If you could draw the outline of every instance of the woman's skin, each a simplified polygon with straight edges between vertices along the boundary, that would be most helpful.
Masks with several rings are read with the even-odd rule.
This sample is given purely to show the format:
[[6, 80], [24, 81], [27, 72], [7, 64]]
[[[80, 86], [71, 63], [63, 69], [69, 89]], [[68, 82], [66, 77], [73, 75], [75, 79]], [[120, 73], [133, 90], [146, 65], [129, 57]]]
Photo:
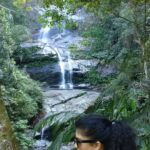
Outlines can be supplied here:
[[[78, 150], [104, 150], [103, 145], [98, 141], [94, 142], [96, 143], [81, 143], [77, 144], [79, 145], [75, 144], [75, 148]], [[87, 137], [84, 135], [82, 130], [80, 129], [76, 129], [75, 136], [76, 139], [81, 140], [91, 140], [91, 138]]]

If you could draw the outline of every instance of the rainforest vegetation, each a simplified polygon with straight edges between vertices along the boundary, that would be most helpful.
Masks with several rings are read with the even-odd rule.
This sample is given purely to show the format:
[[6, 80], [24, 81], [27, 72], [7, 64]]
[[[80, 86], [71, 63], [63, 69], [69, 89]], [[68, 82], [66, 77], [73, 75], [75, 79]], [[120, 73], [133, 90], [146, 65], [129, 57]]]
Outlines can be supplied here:
[[[47, 0], [39, 1], [37, 0], [36, 3], [47, 10], [44, 15], [40, 16], [39, 20], [42, 24], [52, 26], [57, 23], [61, 25], [62, 21], [66, 21], [66, 27], [73, 30], [77, 30], [83, 38], [80, 49], [74, 45], [70, 45], [70, 51], [73, 53], [74, 57], [87, 59], [88, 60], [93, 59], [98, 62], [96, 66], [92, 67], [86, 75], [86, 82], [90, 83], [91, 87], [96, 88], [101, 94], [94, 105], [87, 109], [85, 113], [89, 113], [94, 112], [99, 113], [111, 119], [119, 119], [127, 121], [135, 129], [137, 136], [137, 145], [139, 150], [150, 150], [150, 58], [150, 0], [65, 0]], [[32, 10], [31, 6], [26, 4], [32, 0], [0, 0], [0, 74], [0, 102], [4, 105], [12, 125], [17, 142], [18, 141], [20, 149], [28, 150], [34, 140], [26, 135], [30, 120], [40, 112], [42, 108], [42, 91], [38, 82], [31, 79], [29, 75], [20, 68], [21, 63], [23, 58], [27, 62], [30, 53], [38, 50], [31, 48], [25, 50], [19, 46], [24, 41], [31, 40], [32, 38], [31, 31], [33, 19], [29, 17], [28, 13]], [[60, 150], [61, 144], [70, 142], [73, 136], [74, 130], [74, 117], [68, 120], [65, 120], [65, 111], [64, 114], [64, 120], [55, 120], [56, 115], [48, 118], [40, 123], [37, 128], [41, 127], [44, 124], [48, 124], [53, 126], [53, 141], [49, 149], [52, 150]], [[79, 9], [84, 9], [89, 16], [88, 20], [84, 22], [75, 22], [67, 18], [68, 14], [74, 14]], [[106, 76], [101, 73], [101, 68], [105, 66], [106, 67], [110, 66], [114, 68], [114, 73], [110, 75]], [[48, 9], [52, 4], [58, 9]], [[0, 110], [0, 114], [5, 114], [4, 109]], [[50, 16], [51, 18], [51, 22], [47, 21]], [[3, 136], [0, 135], [0, 141]]]
[[[26, 10], [16, 6], [18, 1], [1, 0], [0, 3], [0, 32], [0, 71], [0, 99], [5, 106], [9, 117], [12, 123], [12, 127], [15, 132], [16, 139], [20, 145], [21, 149], [25, 149], [32, 144], [32, 139], [28, 138], [25, 134], [25, 132], [28, 126], [28, 121], [35, 115], [40, 111], [41, 107], [42, 100], [42, 96], [39, 84], [34, 81], [22, 70], [20, 70], [16, 64], [14, 54], [17, 52], [21, 51], [20, 42], [24, 41], [31, 38], [29, 27], [29, 19], [27, 16]], [[1, 109], [0, 114], [2, 114], [1, 121], [6, 117], [5, 112], [2, 111], [5, 109]], [[2, 133], [0, 137], [1, 142], [6, 133]], [[20, 53], [20, 57], [22, 57], [21, 55]], [[5, 129], [8, 130], [10, 129]]]

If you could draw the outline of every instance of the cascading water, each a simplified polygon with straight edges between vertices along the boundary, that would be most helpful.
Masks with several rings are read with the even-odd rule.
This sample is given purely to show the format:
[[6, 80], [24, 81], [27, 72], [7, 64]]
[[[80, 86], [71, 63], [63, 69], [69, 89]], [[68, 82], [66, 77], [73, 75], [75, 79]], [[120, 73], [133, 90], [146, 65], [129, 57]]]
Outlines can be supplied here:
[[48, 27], [44, 27], [46, 28], [41, 28], [39, 36], [40, 41], [44, 43], [47, 43], [49, 39], [48, 38], [48, 34], [50, 30], [50, 28]]
[[42, 128], [41, 131], [41, 140], [45, 139], [44, 138], [44, 134], [45, 128]]
[[[52, 43], [51, 41], [53, 40], [49, 39], [48, 34], [50, 30], [50, 28], [49, 27], [45, 27], [40, 30], [40, 34], [39, 39], [42, 43], [46, 44], [53, 48], [56, 52], [58, 56], [59, 60], [59, 64], [61, 73], [61, 81], [59, 87], [61, 89], [73, 89], [72, 76], [72, 62], [69, 51], [68, 52], [65, 48], [65, 50], [63, 50], [54, 46], [55, 45], [55, 41]], [[44, 54], [44, 49], [43, 52]]]
[[73, 89], [72, 76], [73, 75], [72, 72], [73, 68], [72, 67], [72, 60], [70, 56], [70, 52], [68, 51], [67, 50], [68, 55], [67, 53], [68, 58], [68, 62], [67, 60], [68, 66], [68, 75], [67, 80], [68, 78], [67, 85], [69, 89]]
[[64, 57], [61, 56], [59, 52], [61, 51], [57, 48], [55, 48], [56, 53], [57, 52], [59, 60], [59, 64], [61, 71], [61, 82], [59, 86], [60, 89], [73, 89], [72, 78], [72, 65], [71, 63], [72, 61], [70, 57], [69, 52], [66, 53], [68, 54]]

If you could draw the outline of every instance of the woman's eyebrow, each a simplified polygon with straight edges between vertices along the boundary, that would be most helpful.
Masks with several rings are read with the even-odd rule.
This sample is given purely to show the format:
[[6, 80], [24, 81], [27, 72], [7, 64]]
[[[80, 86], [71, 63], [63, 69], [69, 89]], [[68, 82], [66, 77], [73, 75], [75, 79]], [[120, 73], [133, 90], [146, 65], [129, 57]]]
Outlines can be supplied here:
[[74, 138], [77, 140], [82, 141], [87, 140], [89, 139], [81, 139], [75, 136]]

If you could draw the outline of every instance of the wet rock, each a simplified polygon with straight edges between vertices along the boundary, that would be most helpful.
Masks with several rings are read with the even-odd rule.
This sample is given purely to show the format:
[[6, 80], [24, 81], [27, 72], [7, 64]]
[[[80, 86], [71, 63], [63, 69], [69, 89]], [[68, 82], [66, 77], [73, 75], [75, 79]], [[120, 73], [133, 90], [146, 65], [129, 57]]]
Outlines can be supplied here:
[[[53, 90], [49, 89], [49, 90], [43, 92], [44, 97], [44, 101], [43, 106], [45, 111], [47, 115], [50, 115], [55, 114], [61, 112], [75, 112], [74, 116], [75, 114], [77, 117], [77, 115], [82, 113], [90, 106], [94, 104], [98, 97], [100, 93], [99, 93], [95, 91], [77, 90], [70, 90], [70, 92], [67, 90]], [[67, 115], [69, 116], [66, 115], [66, 119], [70, 119], [68, 118], [72, 116]]]
[[33, 144], [33, 148], [29, 150], [47, 150], [49, 145], [50, 145], [50, 142], [49, 142], [45, 140], [39, 140], [35, 141], [35, 143]]
[[117, 73], [117, 68], [115, 66], [107, 65], [100, 65], [102, 66], [99, 65], [98, 71], [101, 75], [105, 77], [105, 76], [112, 75]]

